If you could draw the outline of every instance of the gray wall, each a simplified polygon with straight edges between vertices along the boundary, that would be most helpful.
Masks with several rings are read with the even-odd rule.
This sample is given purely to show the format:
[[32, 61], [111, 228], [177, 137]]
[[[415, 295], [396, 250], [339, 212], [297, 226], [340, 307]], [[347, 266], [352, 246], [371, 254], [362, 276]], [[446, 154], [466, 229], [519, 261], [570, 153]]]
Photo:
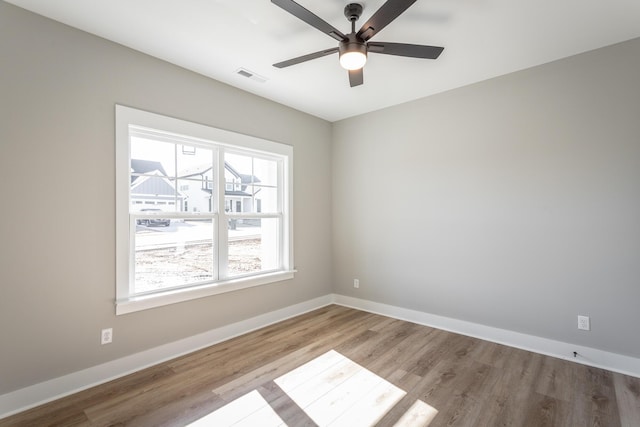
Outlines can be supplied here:
[[[330, 220], [330, 123], [249, 94], [185, 70], [0, 2], [0, 194], [2, 198], [0, 216], [0, 394], [247, 318], [331, 293]], [[116, 317], [114, 313], [115, 271], [114, 107], [117, 103], [294, 145], [294, 215], [295, 261], [298, 272], [293, 280]], [[100, 328], [114, 327], [114, 344], [99, 346]]]
[[[631, 41], [333, 124], [333, 236], [334, 290], [338, 293], [632, 356], [640, 357], [640, 342], [638, 338], [640, 286], [640, 38]], [[592, 332], [577, 331], [577, 314], [591, 315]], [[360, 278], [360, 289], [353, 289], [353, 278]]]
[[[333, 292], [640, 357], [636, 328], [640, 321], [640, 196], [640, 39], [334, 124], [330, 124], [0, 2], [0, 303], [0, 394]], [[114, 103], [118, 103], [295, 145], [295, 280], [116, 317], [113, 304], [115, 294], [114, 153]], [[590, 333], [576, 331], [576, 314], [590, 315], [593, 329]], [[114, 326], [114, 344], [99, 346], [99, 330]], [[362, 281], [359, 291], [351, 286], [355, 277]]]

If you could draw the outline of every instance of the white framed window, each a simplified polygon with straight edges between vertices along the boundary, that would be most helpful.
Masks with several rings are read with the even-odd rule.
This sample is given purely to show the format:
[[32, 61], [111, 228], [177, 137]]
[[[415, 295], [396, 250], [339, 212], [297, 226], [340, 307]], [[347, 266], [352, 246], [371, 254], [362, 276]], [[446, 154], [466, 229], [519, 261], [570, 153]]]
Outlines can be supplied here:
[[[293, 278], [292, 197], [293, 148], [287, 145], [122, 106], [116, 105], [116, 314], [122, 314]], [[227, 184], [230, 176], [234, 183], [230, 191]]]

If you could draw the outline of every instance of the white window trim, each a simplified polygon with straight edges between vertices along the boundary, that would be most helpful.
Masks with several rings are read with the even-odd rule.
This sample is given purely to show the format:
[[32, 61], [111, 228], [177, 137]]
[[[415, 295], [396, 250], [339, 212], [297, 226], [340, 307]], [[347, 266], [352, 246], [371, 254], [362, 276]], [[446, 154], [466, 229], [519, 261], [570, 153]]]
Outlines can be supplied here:
[[[116, 125], [115, 133], [116, 139], [116, 278], [116, 314], [119, 315], [261, 285], [292, 279], [295, 273], [293, 255], [293, 221], [291, 213], [293, 206], [293, 147], [280, 143], [211, 127], [119, 105], [115, 105]], [[162, 291], [153, 294], [132, 296], [129, 292], [131, 258], [130, 253], [130, 227], [131, 221], [129, 213], [130, 169], [129, 126], [159, 129], [178, 136], [187, 136], [191, 140], [214, 141], [218, 146], [246, 149], [267, 154], [277, 154], [285, 157], [282, 180], [282, 196], [286, 202], [281, 204], [283, 208], [282, 261], [283, 269], [273, 272], [229, 279], [205, 285]], [[218, 220], [227, 222], [224, 210], [217, 212]], [[224, 182], [224, 171], [218, 171], [223, 180], [218, 182]], [[225, 227], [219, 227], [221, 234], [225, 234]], [[250, 217], [262, 216], [259, 212]]]

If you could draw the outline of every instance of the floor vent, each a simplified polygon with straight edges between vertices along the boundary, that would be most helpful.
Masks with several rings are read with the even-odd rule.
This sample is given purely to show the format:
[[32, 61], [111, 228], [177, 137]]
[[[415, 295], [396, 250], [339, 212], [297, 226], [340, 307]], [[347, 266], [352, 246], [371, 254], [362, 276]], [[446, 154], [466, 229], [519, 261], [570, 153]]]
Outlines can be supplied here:
[[235, 72], [239, 75], [243, 76], [261, 83], [267, 82], [267, 78], [266, 78], [255, 73], [249, 70], [242, 68], [240, 68]]

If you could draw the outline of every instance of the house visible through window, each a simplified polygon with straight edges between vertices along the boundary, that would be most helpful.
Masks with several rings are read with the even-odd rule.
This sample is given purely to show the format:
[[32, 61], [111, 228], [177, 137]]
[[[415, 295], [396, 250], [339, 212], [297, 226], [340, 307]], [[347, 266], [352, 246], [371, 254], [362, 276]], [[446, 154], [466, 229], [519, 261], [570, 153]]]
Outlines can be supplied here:
[[292, 150], [289, 146], [124, 107], [116, 106], [117, 160], [117, 313], [124, 313], [291, 278], [293, 267], [290, 206]]

